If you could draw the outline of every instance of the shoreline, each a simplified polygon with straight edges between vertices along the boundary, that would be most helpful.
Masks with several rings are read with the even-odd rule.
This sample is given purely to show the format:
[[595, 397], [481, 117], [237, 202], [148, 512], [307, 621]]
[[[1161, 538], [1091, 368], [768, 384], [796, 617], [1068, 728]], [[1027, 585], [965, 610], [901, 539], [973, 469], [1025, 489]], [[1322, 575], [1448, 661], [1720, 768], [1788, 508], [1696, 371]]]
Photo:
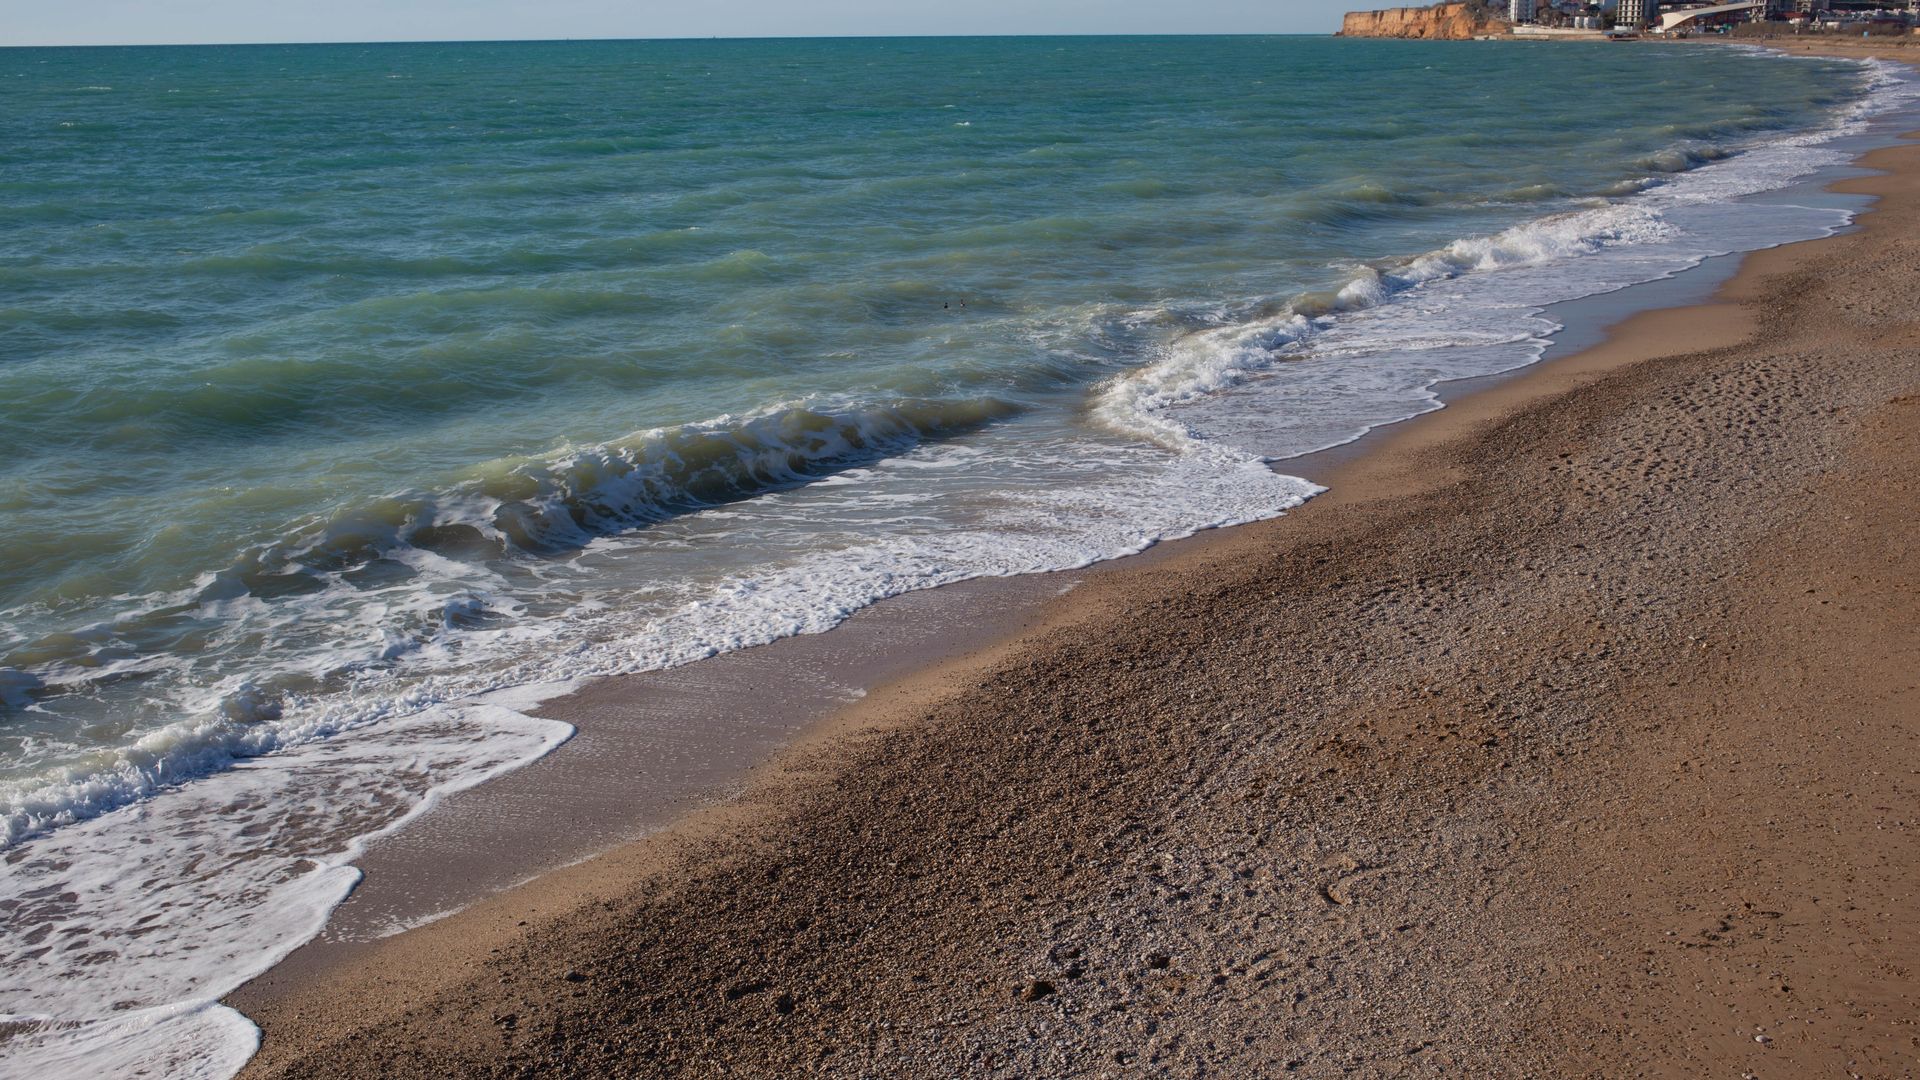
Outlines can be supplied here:
[[[580, 735], [551, 754], [479, 787], [452, 793], [427, 818], [373, 846], [357, 864], [384, 895], [373, 912], [354, 904], [375, 892], [363, 884], [331, 917], [327, 931], [227, 997], [228, 1003], [278, 1001], [361, 964], [383, 965], [389, 942], [488, 911], [497, 929], [507, 908], [533, 918], [576, 903], [581, 892], [620, 887], [635, 866], [656, 868], [674, 857], [650, 849], [707, 842], [769, 811], [767, 806], [742, 807], [768, 798], [766, 773], [809, 772], [809, 758], [926, 705], [1017, 653], [1026, 640], [1088, 616], [1075, 593], [1088, 585], [1126, 588], [1107, 579], [1151, 575], [1161, 564], [1204, 561], [1243, 531], [1273, 528], [1361, 478], [1376, 483], [1374, 458], [1445, 439], [1451, 430], [1428, 432], [1445, 416], [1460, 420], [1496, 401], [1506, 408], [1592, 377], [1630, 351], [1641, 358], [1736, 343], [1751, 321], [1717, 298], [1734, 271], [1699, 304], [1638, 309], [1590, 328], [1597, 343], [1510, 371], [1458, 380], [1472, 388], [1443, 395], [1444, 407], [1376, 428], [1350, 441], [1275, 464], [1304, 465], [1330, 490], [1277, 518], [1207, 530], [1082, 569], [1006, 578], [983, 578], [887, 597], [825, 633], [792, 637], [660, 671], [605, 677], [530, 710], [529, 715], [575, 723], [605, 709], [632, 714], [652, 713], [654, 695], [683, 707], [694, 688], [784, 710], [741, 754], [724, 752], [660, 798], [641, 834], [532, 875], [522, 874], [447, 913], [433, 913], [397, 932], [381, 932], [392, 916], [386, 905], [416, 900], [421, 884], [450, 870], [488, 873], [468, 851], [446, 856], [449, 831], [498, 831], [500, 810], [546, 789], [551, 780], [540, 773], [556, 766], [568, 780], [599, 771], [605, 763], [555, 761]], [[814, 665], [829, 665], [836, 674], [877, 655], [879, 675], [853, 695], [801, 692], [797, 700], [752, 687], [728, 687], [724, 669], [739, 669], [744, 680], [772, 671], [787, 677]], [[925, 619], [932, 607], [953, 635], [941, 641]], [[1639, 356], [1652, 340], [1681, 344]], [[1742, 263], [1776, 248], [1732, 255]]]
[[[1040, 579], [1050, 585], [1071, 581], [1079, 587], [1065, 599], [993, 612], [963, 643], [932, 647], [939, 661], [928, 667], [924, 653], [856, 704], [806, 731], [740, 791], [716, 805], [688, 794], [675, 808], [699, 807], [656, 835], [483, 900], [452, 917], [400, 934], [305, 973], [283, 964], [229, 998], [268, 1033], [262, 1055], [249, 1069], [257, 1074], [301, 1060], [301, 1051], [337, 1045], [333, 1033], [315, 1028], [314, 1012], [322, 1003], [352, 1023], [378, 1028], [410, 1005], [445, 998], [488, 969], [494, 953], [576, 920], [600, 905], [629, 905], [656, 878], [653, 901], [677, 891], [657, 880], [693, 866], [727, 865], [766, 854], [741, 835], [778, 833], [792, 801], [831, 798], [832, 776], [891, 736], [908, 737], [901, 725], [1020, 660], [1039, 641], [1094, 624], [1132, 603], [1130, 593], [1161, 590], [1163, 576], [1190, 579], [1299, 540], [1283, 533], [1320, 530], [1319, 521], [1428, 489], [1429, 479], [1409, 479], [1407, 463], [1433, 456], [1482, 426], [1512, 422], [1542, 402], [1557, 401], [1621, 369], [1642, 366], [1653, 357], [1729, 347], [1748, 335], [1761, 319], [1739, 301], [1751, 298], [1757, 282], [1808, 256], [1799, 250], [1828, 240], [1750, 253], [1723, 292], [1733, 298], [1695, 307], [1659, 309], [1631, 317], [1599, 346], [1503, 375], [1438, 411], [1380, 430], [1330, 453], [1336, 460], [1321, 478], [1334, 489], [1277, 520], [1215, 531], [1087, 570]], [[1029, 579], [990, 579], [1011, 593], [1033, 587]], [[304, 1047], [285, 1045], [289, 1030], [303, 1031]], [[963, 584], [910, 597], [949, 596]], [[792, 642], [826, 642], [842, 629]]]
[[[374, 950], [388, 938], [420, 928], [685, 824], [688, 816], [726, 807], [788, 753], [834, 737], [845, 719], [895, 695], [923, 699], [929, 683], [950, 684], [1063, 618], [1058, 598], [1111, 575], [1150, 572], [1158, 563], [1188, 559], [1235, 530], [1271, 524], [1301, 511], [1299, 506], [1274, 519], [1216, 528], [1155, 544], [1143, 551], [1076, 569], [1001, 578], [978, 578], [883, 598], [825, 633], [797, 635], [668, 669], [597, 678], [525, 711], [531, 716], [570, 723], [577, 734], [548, 754], [478, 786], [443, 795], [431, 813], [374, 843], [355, 864], [366, 876], [317, 935], [237, 992], [271, 998]], [[1657, 320], [1661, 337], [1703, 347], [1733, 332], [1720, 317], [1702, 324], [1695, 317], [1756, 250], [1714, 257], [1677, 275], [1549, 306], [1544, 313], [1574, 309], [1539, 361], [1509, 370], [1436, 383], [1436, 409], [1377, 426], [1343, 443], [1273, 462], [1275, 471], [1330, 486], [1408, 425], [1602, 346], [1626, 323], [1663, 312], [1690, 312], [1683, 318]], [[1678, 286], [1696, 299], [1692, 304], [1651, 298]], [[1786, 190], [1822, 184], [1809, 178]]]
[[[529, 715], [573, 724], [577, 735], [551, 753], [477, 787], [449, 794], [424, 818], [374, 844], [355, 864], [365, 876], [352, 895], [331, 913], [322, 932], [250, 983], [253, 992], [265, 992], [353, 959], [378, 942], [668, 828], [690, 812], [733, 799], [768, 761], [834, 718], [848, 703], [1002, 646], [1044, 622], [1051, 599], [1090, 580], [1181, 556], [1241, 524], [1155, 544], [1145, 551], [1078, 569], [1006, 578], [980, 578], [884, 598], [824, 634], [800, 635], [664, 670], [601, 678], [528, 710]], [[1606, 341], [1613, 327], [1644, 312], [1674, 307], [1673, 288], [1707, 302], [1748, 252], [1733, 252], [1666, 278], [1547, 307], [1543, 313], [1564, 324], [1538, 361], [1506, 371], [1437, 383], [1431, 389], [1442, 409]], [[1274, 471], [1325, 484], [1401, 427], [1427, 419], [1422, 413], [1375, 427], [1341, 444], [1273, 462]], [[1816, 188], [1824, 182], [1807, 177], [1781, 192]]]

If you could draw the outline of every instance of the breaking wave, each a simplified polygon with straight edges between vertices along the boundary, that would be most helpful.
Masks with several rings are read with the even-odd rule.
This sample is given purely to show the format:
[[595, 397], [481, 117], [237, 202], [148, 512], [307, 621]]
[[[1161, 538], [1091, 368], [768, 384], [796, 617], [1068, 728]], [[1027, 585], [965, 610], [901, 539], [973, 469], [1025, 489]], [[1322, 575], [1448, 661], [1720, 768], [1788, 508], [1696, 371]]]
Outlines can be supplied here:
[[1172, 342], [1157, 361], [1113, 377], [1096, 395], [1091, 414], [1114, 430], [1153, 439], [1172, 449], [1192, 449], [1196, 442], [1188, 428], [1167, 416], [1170, 408], [1205, 398], [1242, 383], [1297, 355], [1342, 314], [1375, 308], [1414, 288], [1466, 274], [1542, 264], [1595, 253], [1611, 247], [1655, 241], [1672, 233], [1653, 208], [1625, 203], [1536, 219], [1488, 237], [1464, 238], [1414, 258], [1356, 268], [1346, 282], [1335, 289], [1299, 295], [1276, 316], [1192, 333]]
[[[988, 398], [954, 401], [905, 401], [870, 409], [823, 410], [799, 404], [667, 430], [646, 431], [609, 444], [534, 459], [491, 462], [457, 490], [438, 494], [396, 495], [298, 526], [286, 539], [248, 551], [234, 566], [206, 575], [189, 590], [156, 598], [120, 619], [26, 642], [0, 657], [0, 709], [19, 710], [47, 697], [162, 671], [184, 635], [240, 633], [241, 627], [221, 625], [217, 612], [256, 613], [261, 606], [337, 590], [371, 590], [438, 570], [451, 579], [458, 565], [541, 559], [685, 514], [799, 486], [1016, 415], [1011, 403]], [[283, 716], [283, 700], [324, 691], [344, 673], [364, 674], [439, 637], [514, 614], [509, 600], [462, 591], [432, 597], [432, 610], [412, 620], [412, 633], [389, 629], [379, 648], [359, 654], [335, 654], [323, 668], [247, 679], [228, 678], [186, 706], [193, 718], [167, 725], [124, 746], [67, 762], [30, 779], [0, 784], [0, 850], [54, 827], [80, 821], [246, 759], [332, 735], [371, 718], [363, 714], [305, 710], [297, 722]]]

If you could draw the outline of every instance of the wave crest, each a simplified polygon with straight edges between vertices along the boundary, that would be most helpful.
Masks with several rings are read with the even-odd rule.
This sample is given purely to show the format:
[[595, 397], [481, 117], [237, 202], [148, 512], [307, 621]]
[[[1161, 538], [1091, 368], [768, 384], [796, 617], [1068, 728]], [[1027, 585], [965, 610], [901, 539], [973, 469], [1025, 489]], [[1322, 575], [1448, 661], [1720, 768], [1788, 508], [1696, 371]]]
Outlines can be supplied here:
[[[675, 516], [807, 483], [984, 426], [1017, 411], [1005, 401], [983, 399], [899, 401], [884, 407], [833, 411], [796, 403], [750, 415], [640, 433], [612, 443], [539, 458], [494, 462], [447, 492], [388, 496], [297, 526], [281, 541], [256, 548], [186, 592], [152, 599], [143, 610], [106, 623], [42, 637], [0, 655], [0, 711], [26, 710], [56, 694], [85, 692], [98, 682], [141, 676], [190, 633], [211, 639], [264, 631], [244, 625], [285, 599], [336, 590], [371, 590], [415, 576], [415, 566], [437, 560], [489, 563], [545, 557]], [[82, 820], [246, 758], [333, 734], [344, 721], [282, 722], [282, 700], [317, 689], [336, 669], [218, 682], [183, 719], [131, 744], [0, 787], [0, 850], [55, 826]], [[381, 644], [357, 664], [380, 664], [422, 647], [426, 639], [486, 626], [498, 620], [497, 599], [468, 592], [431, 597], [432, 611], [418, 612], [416, 633], [386, 629]]]
[[1670, 230], [1656, 210], [1637, 205], [1612, 205], [1536, 219], [1488, 236], [1460, 238], [1441, 248], [1396, 263], [1356, 267], [1346, 281], [1333, 290], [1302, 294], [1276, 315], [1242, 324], [1199, 331], [1176, 340], [1157, 361], [1111, 379], [1097, 394], [1091, 414], [1111, 429], [1152, 439], [1173, 449], [1190, 450], [1197, 445], [1189, 430], [1166, 414], [1175, 406], [1206, 397], [1243, 382], [1302, 351], [1304, 343], [1327, 328], [1332, 318], [1378, 306], [1399, 294], [1429, 282], [1590, 254], [1612, 246], [1657, 240]]

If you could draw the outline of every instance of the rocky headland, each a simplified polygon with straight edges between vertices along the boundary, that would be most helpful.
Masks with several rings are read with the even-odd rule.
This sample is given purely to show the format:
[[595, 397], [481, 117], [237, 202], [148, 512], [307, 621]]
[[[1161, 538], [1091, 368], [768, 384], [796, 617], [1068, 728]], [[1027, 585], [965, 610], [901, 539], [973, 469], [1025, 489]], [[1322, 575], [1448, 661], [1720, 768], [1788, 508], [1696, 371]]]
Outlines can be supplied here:
[[1504, 33], [1509, 28], [1505, 22], [1493, 17], [1488, 9], [1476, 4], [1462, 3], [1446, 3], [1423, 7], [1406, 7], [1347, 12], [1338, 36], [1440, 40], [1468, 40], [1490, 34]]

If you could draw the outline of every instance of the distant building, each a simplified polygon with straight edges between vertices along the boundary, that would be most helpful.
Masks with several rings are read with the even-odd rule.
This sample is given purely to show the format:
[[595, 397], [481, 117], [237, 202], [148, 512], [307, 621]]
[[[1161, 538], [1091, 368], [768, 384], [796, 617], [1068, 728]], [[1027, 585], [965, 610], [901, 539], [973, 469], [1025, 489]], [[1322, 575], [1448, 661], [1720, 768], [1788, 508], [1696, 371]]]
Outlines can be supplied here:
[[1658, 0], [1619, 0], [1614, 21], [1617, 27], [1641, 28], [1657, 20], [1659, 9]]
[[1510, 22], [1517, 24], [1531, 23], [1536, 21], [1535, 0], [1509, 0], [1508, 14]]

